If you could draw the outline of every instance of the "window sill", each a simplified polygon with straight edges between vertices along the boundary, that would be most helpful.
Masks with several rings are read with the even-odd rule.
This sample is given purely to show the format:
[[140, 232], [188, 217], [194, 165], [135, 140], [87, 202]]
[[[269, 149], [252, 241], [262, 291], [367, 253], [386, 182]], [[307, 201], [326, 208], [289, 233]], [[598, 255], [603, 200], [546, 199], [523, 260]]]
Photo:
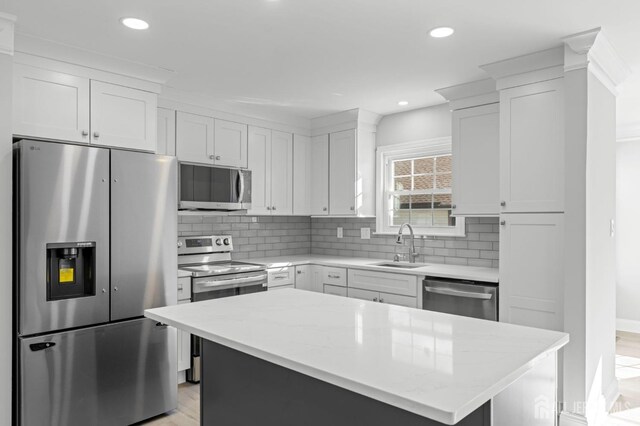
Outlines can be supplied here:
[[[414, 229], [414, 237], [422, 239], [432, 237], [445, 237], [458, 238], [462, 238], [466, 237], [466, 233], [442, 233], [430, 232], [426, 233], [422, 232], [419, 232]], [[372, 232], [372, 235], [390, 236], [394, 236], [398, 235], [398, 231], [394, 232], [390, 231], [386, 232], [385, 231], [381, 232]], [[404, 236], [408, 236], [410, 234], [403, 233]]]

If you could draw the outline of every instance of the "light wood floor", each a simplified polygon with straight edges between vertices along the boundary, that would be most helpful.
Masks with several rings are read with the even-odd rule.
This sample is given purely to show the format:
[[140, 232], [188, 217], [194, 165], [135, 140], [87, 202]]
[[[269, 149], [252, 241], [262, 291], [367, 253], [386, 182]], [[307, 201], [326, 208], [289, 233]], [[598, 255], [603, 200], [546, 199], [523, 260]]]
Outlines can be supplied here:
[[611, 412], [607, 426], [623, 426], [640, 425], [640, 334], [618, 331], [616, 342], [616, 375], [618, 379], [620, 396], [616, 402]]
[[145, 422], [140, 423], [137, 425], [152, 426], [200, 426], [200, 386], [197, 384], [184, 383], [179, 385], [178, 390], [178, 408], [168, 413], [156, 417]]

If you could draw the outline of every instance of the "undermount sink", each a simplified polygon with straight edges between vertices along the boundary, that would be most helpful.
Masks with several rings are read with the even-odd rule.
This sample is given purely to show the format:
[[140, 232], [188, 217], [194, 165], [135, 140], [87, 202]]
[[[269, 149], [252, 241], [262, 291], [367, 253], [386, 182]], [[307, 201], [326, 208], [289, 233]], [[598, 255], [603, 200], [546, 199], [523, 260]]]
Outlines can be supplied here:
[[423, 267], [428, 266], [427, 264], [413, 263], [391, 262], [385, 262], [381, 263], [376, 263], [371, 265], [373, 266], [390, 267], [408, 269], [420, 268]]

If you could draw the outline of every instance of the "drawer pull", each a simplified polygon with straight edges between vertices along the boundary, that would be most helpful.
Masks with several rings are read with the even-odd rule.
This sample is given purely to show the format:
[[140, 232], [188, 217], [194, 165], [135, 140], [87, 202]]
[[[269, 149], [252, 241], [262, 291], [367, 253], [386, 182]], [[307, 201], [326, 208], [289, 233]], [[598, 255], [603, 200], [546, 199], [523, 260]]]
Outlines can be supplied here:
[[332, 274], [328, 274], [328, 278], [336, 279], [340, 279], [341, 278], [340, 275]]

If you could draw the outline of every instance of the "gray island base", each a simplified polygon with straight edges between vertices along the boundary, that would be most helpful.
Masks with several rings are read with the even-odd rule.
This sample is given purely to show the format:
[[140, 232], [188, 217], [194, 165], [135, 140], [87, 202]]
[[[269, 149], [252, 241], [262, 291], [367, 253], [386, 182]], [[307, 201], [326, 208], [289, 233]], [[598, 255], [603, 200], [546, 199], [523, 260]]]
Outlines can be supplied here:
[[[265, 426], [392, 426], [438, 426], [444, 424], [292, 370], [210, 341], [203, 339], [201, 391], [201, 425], [206, 426], [258, 425]], [[455, 425], [464, 426], [491, 426], [491, 404], [489, 400]]]

